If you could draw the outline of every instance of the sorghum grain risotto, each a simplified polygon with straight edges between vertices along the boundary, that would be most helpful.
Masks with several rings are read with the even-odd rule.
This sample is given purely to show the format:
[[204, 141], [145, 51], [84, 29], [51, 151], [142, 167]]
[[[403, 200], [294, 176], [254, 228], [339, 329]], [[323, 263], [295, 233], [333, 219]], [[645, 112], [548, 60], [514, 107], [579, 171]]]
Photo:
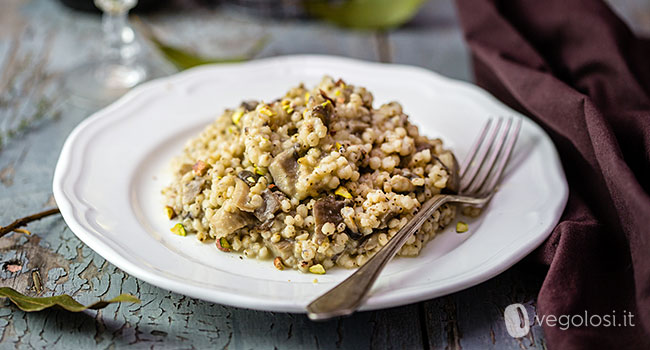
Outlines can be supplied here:
[[[416, 126], [410, 123], [400, 104], [392, 102], [373, 109], [373, 95], [364, 88], [325, 76], [317, 87], [309, 91], [302, 85], [291, 89], [281, 98], [270, 103], [249, 101], [226, 111], [187, 144], [182, 155], [173, 161], [174, 181], [164, 191], [167, 216], [181, 220], [171, 230], [178, 234], [194, 233], [200, 241], [215, 242], [219, 250], [241, 252], [246, 256], [272, 259], [277, 268], [291, 267], [304, 272], [321, 273], [336, 265], [348, 268], [360, 266], [380, 249], [414, 214], [423, 202], [447, 187], [457, 166], [452, 152], [444, 149], [441, 141], [420, 135]], [[427, 242], [454, 218], [456, 208], [447, 205], [440, 208], [400, 250], [401, 256], [416, 256]]]

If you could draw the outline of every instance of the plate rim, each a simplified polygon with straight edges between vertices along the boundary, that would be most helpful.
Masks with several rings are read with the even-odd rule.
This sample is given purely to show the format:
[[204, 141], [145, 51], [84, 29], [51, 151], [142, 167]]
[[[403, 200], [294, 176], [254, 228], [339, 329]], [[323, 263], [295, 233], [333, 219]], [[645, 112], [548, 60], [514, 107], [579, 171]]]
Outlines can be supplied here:
[[287, 55], [260, 59], [249, 62], [199, 66], [170, 76], [150, 81], [138, 86], [110, 105], [95, 112], [74, 128], [65, 141], [55, 168], [53, 180], [53, 192], [56, 202], [67, 225], [76, 236], [102, 257], [130, 275], [167, 290], [220, 304], [259, 310], [284, 312], [305, 313], [304, 306], [285, 300], [262, 300], [258, 297], [241, 294], [234, 294], [192, 284], [193, 288], [172, 277], [159, 275], [130, 261], [93, 233], [87, 230], [76, 216], [84, 214], [79, 207], [89, 206], [68, 196], [63, 180], [70, 172], [74, 145], [83, 131], [110, 114], [148, 91], [163, 88], [168, 84], [200, 75], [201, 71], [269, 65], [296, 60], [301, 61], [335, 61], [342, 64], [371, 66], [382, 69], [409, 70], [414, 73], [427, 75], [444, 83], [455, 85], [472, 93], [480, 95], [503, 108], [533, 124], [552, 146], [553, 156], [555, 163], [553, 168], [557, 171], [561, 184], [559, 200], [554, 208], [547, 208], [553, 218], [543, 227], [538, 230], [544, 232], [522, 244], [517, 244], [521, 238], [509, 242], [507, 246], [501, 247], [497, 253], [513, 245], [518, 245], [519, 249], [503, 258], [497, 259], [501, 255], [495, 253], [478, 269], [472, 269], [467, 277], [448, 284], [445, 288], [432, 292], [422, 288], [398, 296], [383, 295], [379, 298], [372, 298], [361, 310], [372, 310], [408, 304], [437, 297], [465, 289], [485, 281], [501, 273], [528, 255], [548, 237], [559, 221], [568, 200], [569, 192], [565, 174], [556, 147], [546, 132], [529, 118], [515, 111], [478, 86], [470, 83], [446, 77], [424, 68], [399, 64], [373, 62], [337, 56], [323, 55]]

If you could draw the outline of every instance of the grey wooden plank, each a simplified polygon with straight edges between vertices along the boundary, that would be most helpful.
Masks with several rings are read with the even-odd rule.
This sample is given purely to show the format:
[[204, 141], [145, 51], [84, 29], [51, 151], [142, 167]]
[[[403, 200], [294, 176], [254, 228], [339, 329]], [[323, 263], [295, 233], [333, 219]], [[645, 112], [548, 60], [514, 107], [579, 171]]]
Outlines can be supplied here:
[[515, 303], [523, 303], [532, 319], [536, 306], [536, 297], [544, 277], [544, 271], [530, 262], [524, 261], [496, 277], [476, 286], [463, 291], [429, 301], [424, 303], [429, 347], [433, 349], [512, 349], [545, 348], [545, 342], [542, 328], [538, 325], [531, 324], [531, 331], [527, 337], [516, 339], [509, 336], [506, 331], [503, 314], [505, 308], [509, 305]]
[[[365, 348], [406, 349], [421, 348], [421, 332], [417, 317], [417, 305], [410, 306], [389, 309], [376, 312], [361, 312], [346, 318], [340, 318], [324, 322], [312, 322], [304, 315], [280, 314], [272, 313], [254, 314], [246, 310], [236, 309], [234, 319], [238, 321], [236, 329], [244, 336], [232, 340], [236, 348], [272, 348], [276, 345], [280, 348], [302, 349]], [[273, 332], [268, 336], [255, 330], [262, 325], [273, 328]]]

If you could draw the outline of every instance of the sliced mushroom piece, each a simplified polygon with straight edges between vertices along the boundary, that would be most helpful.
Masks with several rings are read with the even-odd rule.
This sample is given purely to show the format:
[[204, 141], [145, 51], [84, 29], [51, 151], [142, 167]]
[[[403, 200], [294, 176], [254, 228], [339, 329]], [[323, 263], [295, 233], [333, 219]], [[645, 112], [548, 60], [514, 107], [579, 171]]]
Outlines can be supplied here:
[[263, 201], [262, 205], [255, 209], [253, 213], [258, 220], [265, 224], [272, 221], [276, 212], [281, 208], [281, 199], [285, 196], [278, 192], [275, 192], [269, 189], [265, 189], [261, 194]]
[[288, 149], [275, 156], [268, 169], [276, 186], [285, 194], [290, 197], [293, 197], [296, 193], [295, 183], [297, 181], [298, 165], [294, 149]]
[[362, 249], [366, 251], [371, 251], [378, 246], [378, 239], [377, 234], [373, 234], [369, 236], [368, 237], [361, 246]]
[[320, 118], [323, 123], [328, 128], [333, 118], [334, 108], [332, 103], [324, 103], [316, 106], [312, 109], [312, 114], [317, 117]]
[[250, 212], [254, 211], [255, 208], [252, 208], [249, 203], [249, 196], [248, 196], [250, 189], [248, 185], [242, 180], [236, 177], [235, 182], [235, 190], [233, 191], [232, 198], [233, 204], [239, 209], [243, 211]]
[[450, 177], [446, 187], [441, 191], [444, 193], [455, 194], [459, 192], [460, 186], [460, 168], [456, 158], [450, 150], [446, 152], [441, 154], [438, 159], [443, 166], [444, 166]]
[[335, 226], [344, 221], [340, 210], [351, 203], [350, 199], [340, 200], [333, 196], [328, 196], [320, 199], [315, 202], [313, 208], [313, 213], [316, 227], [315, 232], [318, 244], [322, 243], [325, 236], [322, 232], [322, 226], [328, 222], [334, 224]]
[[398, 214], [396, 213], [392, 212], [388, 212], [384, 214], [379, 218], [380, 222], [380, 225], [376, 228], [379, 229], [383, 229], [387, 227], [388, 227], [388, 222]]
[[370, 127], [370, 124], [361, 120], [353, 119], [352, 119], [348, 121], [348, 127], [351, 133], [360, 133], [364, 131]]
[[353, 232], [349, 230], [346, 231], [346, 232], [350, 238], [351, 239], [355, 241], [357, 241], [364, 237], [363, 234], [362, 234], [358, 232]]
[[272, 243], [270, 244], [270, 248], [273, 253], [274, 254], [272, 255], [279, 256], [284, 260], [286, 261], [286, 259], [292, 256], [293, 244], [291, 241], [283, 240], [281, 240], [276, 243]]
[[321, 89], [319, 89], [319, 92], [322, 97], [328, 101], [334, 106], [335, 106], [335, 101], [329, 97], [325, 91]]
[[196, 178], [191, 181], [185, 184], [182, 189], [182, 202], [187, 203], [193, 202], [195, 197], [202, 191], [206, 180], [202, 178]]
[[258, 101], [253, 100], [249, 100], [247, 101], [243, 101], [240, 106], [246, 110], [247, 111], [253, 111], [259, 103]]
[[228, 212], [222, 207], [216, 212], [210, 220], [210, 225], [216, 233], [217, 237], [224, 237], [236, 231], [237, 230], [247, 226], [255, 221], [250, 214], [237, 210], [234, 212]]

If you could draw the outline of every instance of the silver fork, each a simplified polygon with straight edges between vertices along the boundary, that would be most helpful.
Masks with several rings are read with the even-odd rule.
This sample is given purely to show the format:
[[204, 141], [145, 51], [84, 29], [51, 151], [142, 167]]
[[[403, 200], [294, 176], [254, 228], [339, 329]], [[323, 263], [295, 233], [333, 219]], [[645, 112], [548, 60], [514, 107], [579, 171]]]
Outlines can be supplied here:
[[454, 168], [450, 189], [459, 194], [437, 194], [423, 204], [417, 213], [394, 237], [360, 268], [342, 282], [309, 304], [307, 308], [309, 318], [313, 320], [323, 320], [338, 316], [349, 315], [356, 311], [364, 301], [375, 281], [387, 263], [400, 249], [406, 242], [441, 205], [452, 202], [467, 204], [477, 207], [483, 207], [489, 202], [494, 193], [514, 147], [521, 127], [521, 118], [515, 121], [511, 118], [507, 119], [503, 128], [503, 119], [499, 118], [496, 122], [496, 126], [492, 129], [493, 119], [489, 119], [484, 126], [459, 170]]

